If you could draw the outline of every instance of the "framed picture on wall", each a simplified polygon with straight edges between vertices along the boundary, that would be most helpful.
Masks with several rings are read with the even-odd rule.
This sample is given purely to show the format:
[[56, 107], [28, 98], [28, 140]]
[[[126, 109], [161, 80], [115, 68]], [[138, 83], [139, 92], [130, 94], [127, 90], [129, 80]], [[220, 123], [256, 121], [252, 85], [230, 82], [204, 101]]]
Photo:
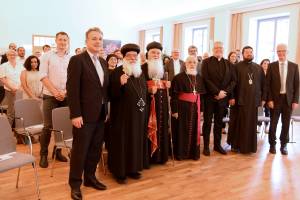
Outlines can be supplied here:
[[115, 50], [121, 48], [121, 40], [112, 40], [104, 39], [103, 42], [103, 47], [106, 55], [110, 54]]
[[50, 49], [54, 49], [56, 48], [55, 37], [56, 36], [42, 35], [33, 35], [32, 38], [32, 52], [33, 54], [39, 51], [42, 55], [43, 50], [42, 49], [43, 46], [47, 44], [48, 45], [52, 48]]

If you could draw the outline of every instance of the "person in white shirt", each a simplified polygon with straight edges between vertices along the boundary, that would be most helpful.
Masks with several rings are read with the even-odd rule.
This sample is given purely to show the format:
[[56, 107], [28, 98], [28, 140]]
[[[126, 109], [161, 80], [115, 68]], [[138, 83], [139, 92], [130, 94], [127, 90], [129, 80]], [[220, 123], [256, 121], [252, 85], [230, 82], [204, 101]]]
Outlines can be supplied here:
[[[41, 157], [39, 165], [43, 168], [48, 168], [48, 162], [47, 158], [48, 154], [48, 148], [50, 141], [51, 136], [52, 120], [52, 109], [67, 106], [66, 95], [66, 90], [67, 70], [69, 62], [71, 56], [68, 52], [69, 38], [67, 33], [63, 32], [56, 33], [56, 38], [55, 40], [57, 47], [55, 51], [51, 51], [44, 54], [41, 59], [40, 68], [40, 79], [42, 82], [44, 87], [43, 90], [43, 103], [44, 125], [43, 133], [40, 138], [40, 143], [41, 147], [40, 152]], [[56, 152], [56, 159], [63, 162], [67, 162], [67, 159], [61, 153], [61, 149], [57, 149], [54, 147], [52, 158]]]
[[24, 69], [22, 65], [17, 62], [16, 59], [17, 54], [15, 50], [10, 50], [6, 53], [8, 60], [8, 62], [4, 63], [0, 66], [0, 80], [3, 84], [5, 89], [5, 96], [8, 108], [7, 109], [7, 116], [10, 123], [12, 126], [14, 119], [14, 102], [16, 98], [17, 93], [20, 88], [21, 83], [20, 82], [20, 76], [23, 69]]
[[266, 79], [267, 97], [267, 104], [270, 109], [271, 113], [271, 117], [269, 133], [269, 139], [270, 147], [269, 152], [272, 154], [276, 154], [276, 133], [278, 121], [280, 116], [282, 125], [281, 128], [280, 141], [281, 145], [280, 150], [282, 155], [288, 155], [287, 144], [289, 141], [289, 132], [290, 120], [292, 112], [298, 107], [299, 101], [299, 71], [298, 64], [292, 62], [287, 60], [287, 54], [288, 52], [286, 44], [277, 44], [277, 51], [278, 61], [273, 62], [269, 64], [267, 71]]
[[180, 60], [180, 51], [177, 49], [173, 49], [171, 53], [172, 54], [172, 58], [169, 63], [166, 64], [165, 68], [165, 72], [168, 72], [168, 80], [171, 81], [172, 81], [173, 77], [180, 73], [185, 71], [185, 65], [184, 61]]

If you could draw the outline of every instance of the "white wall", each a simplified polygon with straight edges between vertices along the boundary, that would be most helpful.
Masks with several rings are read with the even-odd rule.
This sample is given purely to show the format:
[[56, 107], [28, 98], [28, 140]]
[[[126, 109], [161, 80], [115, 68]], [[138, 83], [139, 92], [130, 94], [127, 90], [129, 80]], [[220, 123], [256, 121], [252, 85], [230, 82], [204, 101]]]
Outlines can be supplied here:
[[[85, 32], [88, 28], [96, 26], [100, 27], [104, 33], [104, 39], [117, 39], [122, 40], [122, 44], [134, 40], [137, 36], [135, 31], [120, 21], [125, 16], [119, 16], [119, 14], [113, 12], [116, 5], [112, 4], [103, 5], [99, 0], [87, 0], [83, 1], [75, 0], [53, 0], [49, 1], [27, 0], [6, 0], [5, 3], [1, 4], [0, 19], [1, 28], [0, 35], [0, 49], [7, 48], [10, 42], [15, 42], [18, 46], [25, 45], [32, 45], [32, 34], [53, 35], [60, 31], [64, 31], [69, 34], [71, 41], [71, 51], [73, 54], [75, 47], [84, 47]], [[31, 54], [27, 51], [27, 55]]]
[[[215, 25], [214, 40], [217, 41], [218, 40], [224, 43], [225, 50], [224, 54], [225, 58], [229, 52], [229, 45], [231, 22], [231, 13], [248, 12], [244, 15], [243, 22], [244, 26], [243, 33], [243, 45], [247, 45], [248, 30], [248, 25], [250, 16], [255, 16], [269, 12], [273, 13], [278, 12], [287, 11], [291, 13], [290, 32], [289, 45], [290, 56], [289, 54], [291, 60], [294, 60], [296, 53], [297, 34], [298, 28], [298, 19], [299, 5], [295, 4], [288, 6], [282, 6], [282, 5], [300, 2], [299, 0], [287, 0], [283, 1], [277, 0], [253, 0], [251, 1], [244, 1], [210, 9], [203, 10], [195, 12], [169, 18], [140, 25], [135, 27], [136, 33], [140, 30], [146, 29], [146, 30], [152, 27], [163, 26], [164, 30], [164, 36], [163, 45], [166, 53], [170, 54], [172, 48], [173, 38], [173, 25], [177, 23], [184, 23], [197, 20], [200, 22], [204, 20], [209, 20], [210, 17], [215, 17]], [[280, 6], [279, 8], [267, 9], [265, 10], [264, 8], [273, 7], [276, 6]], [[252, 11], [258, 9], [264, 9], [260, 11]], [[135, 39], [136, 43], [138, 40], [138, 35]]]

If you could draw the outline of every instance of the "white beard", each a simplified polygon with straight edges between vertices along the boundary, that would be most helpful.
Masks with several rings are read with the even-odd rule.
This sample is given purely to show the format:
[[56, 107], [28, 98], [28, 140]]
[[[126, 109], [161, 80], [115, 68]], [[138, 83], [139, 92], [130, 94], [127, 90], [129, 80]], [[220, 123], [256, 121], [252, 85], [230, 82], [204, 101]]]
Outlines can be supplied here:
[[150, 78], [153, 79], [162, 79], [164, 74], [164, 70], [163, 63], [161, 59], [152, 59], [154, 60], [149, 60], [147, 61], [148, 67], [148, 73]]
[[196, 76], [197, 74], [197, 70], [195, 69], [189, 70], [191, 69], [186, 69], [186, 73], [189, 75], [191, 75]]
[[132, 76], [132, 75], [136, 78], [141, 77], [139, 76], [143, 73], [142, 72], [141, 66], [139, 61], [135, 62], [137, 63], [132, 64], [128, 62], [128, 61], [124, 59], [123, 62], [123, 70], [128, 76]]

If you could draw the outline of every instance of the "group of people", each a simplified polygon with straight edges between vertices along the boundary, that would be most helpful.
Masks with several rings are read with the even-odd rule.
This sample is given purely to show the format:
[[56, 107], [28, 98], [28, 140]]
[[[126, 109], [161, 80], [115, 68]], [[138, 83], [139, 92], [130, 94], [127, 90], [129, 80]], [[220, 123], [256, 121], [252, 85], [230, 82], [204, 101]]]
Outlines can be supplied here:
[[[70, 110], [70, 117], [73, 127], [73, 143], [70, 160], [69, 182], [72, 199], [82, 199], [80, 187], [82, 183], [86, 186], [105, 191], [106, 186], [97, 179], [95, 174], [104, 141], [108, 154], [108, 167], [113, 176], [119, 184], [126, 184], [127, 178], [140, 179], [142, 170], [148, 169], [154, 164], [165, 164], [171, 154], [178, 160], [189, 159], [199, 160], [201, 138], [203, 134], [203, 155], [210, 156], [210, 131], [213, 123], [213, 150], [222, 154], [227, 154], [221, 143], [224, 114], [228, 106], [230, 107], [230, 118], [227, 141], [232, 151], [243, 153], [255, 153], [257, 149], [257, 107], [264, 106], [270, 110], [271, 118], [269, 135], [270, 153], [276, 154], [276, 128], [280, 114], [282, 119], [282, 129], [280, 138], [282, 155], [288, 155], [287, 149], [289, 124], [292, 111], [298, 106], [299, 94], [299, 74], [298, 65], [287, 60], [287, 47], [284, 43], [277, 46], [278, 61], [270, 63], [266, 60], [267, 64], [263, 67], [253, 62], [253, 48], [246, 45], [242, 50], [242, 61], [237, 62], [238, 52], [231, 52], [226, 60], [223, 55], [224, 49], [222, 42], [215, 41], [212, 51], [212, 56], [206, 58], [197, 56], [197, 49], [194, 45], [189, 48], [189, 55], [185, 61], [180, 60], [180, 52], [176, 49], [172, 50], [170, 61], [164, 65], [162, 58], [163, 46], [158, 42], [152, 42], [147, 45], [146, 60], [141, 64], [140, 57], [141, 49], [137, 44], [129, 43], [122, 46], [118, 53], [107, 55], [106, 60], [100, 56], [103, 43], [103, 33], [97, 26], [86, 31], [86, 50], [72, 57], [68, 52], [69, 38], [68, 33], [60, 32], [56, 34], [56, 49], [45, 53], [40, 60], [35, 56], [29, 56], [24, 63], [24, 67], [16, 62], [16, 52], [12, 49], [7, 52], [8, 63], [0, 66], [0, 79], [5, 88], [5, 95], [12, 103], [21, 84], [27, 98], [41, 98], [44, 117], [44, 128], [40, 140], [40, 167], [48, 168], [48, 147], [50, 142], [52, 123], [51, 113], [54, 108], [68, 106]], [[62, 154], [60, 149], [53, 148], [53, 153], [58, 161], [67, 162], [67, 158]], [[13, 111], [8, 110], [8, 116], [13, 123]], [[36, 81], [43, 84], [28, 84]], [[201, 115], [204, 120], [201, 128]]]

